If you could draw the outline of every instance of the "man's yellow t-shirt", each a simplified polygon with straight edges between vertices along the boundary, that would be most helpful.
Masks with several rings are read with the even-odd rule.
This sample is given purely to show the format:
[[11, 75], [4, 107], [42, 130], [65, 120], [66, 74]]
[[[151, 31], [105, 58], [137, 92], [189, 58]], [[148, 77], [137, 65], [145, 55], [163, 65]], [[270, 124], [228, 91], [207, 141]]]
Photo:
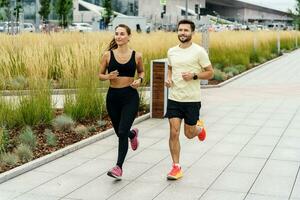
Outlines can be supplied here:
[[173, 86], [169, 88], [169, 93], [168, 98], [175, 101], [182, 102], [201, 102], [200, 79], [187, 81], [183, 80], [182, 76], [182, 72], [186, 72], [197, 73], [201, 72], [203, 68], [207, 67], [212, 64], [209, 59], [208, 55], [204, 48], [194, 43], [189, 47], [184, 49], [179, 47], [178, 45], [168, 50], [168, 63], [172, 68], [172, 74]]

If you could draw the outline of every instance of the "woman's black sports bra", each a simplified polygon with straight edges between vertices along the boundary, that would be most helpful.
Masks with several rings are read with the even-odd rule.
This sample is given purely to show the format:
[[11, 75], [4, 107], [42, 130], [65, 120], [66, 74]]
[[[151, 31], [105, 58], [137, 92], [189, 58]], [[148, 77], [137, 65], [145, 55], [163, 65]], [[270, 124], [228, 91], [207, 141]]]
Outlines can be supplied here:
[[135, 51], [132, 51], [132, 54], [129, 61], [126, 63], [122, 64], [116, 61], [114, 54], [112, 50], [110, 50], [110, 60], [107, 68], [109, 73], [113, 71], [118, 70], [119, 74], [118, 76], [129, 77], [133, 77], [135, 76], [136, 66], [135, 55]]

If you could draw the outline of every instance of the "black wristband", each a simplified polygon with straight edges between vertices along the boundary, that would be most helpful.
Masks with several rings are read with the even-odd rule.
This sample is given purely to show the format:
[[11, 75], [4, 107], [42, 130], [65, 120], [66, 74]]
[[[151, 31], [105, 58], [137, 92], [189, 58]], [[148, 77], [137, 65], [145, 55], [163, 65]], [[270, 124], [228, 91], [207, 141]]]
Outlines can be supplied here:
[[141, 77], [139, 77], [141, 84], [143, 82], [143, 78]]

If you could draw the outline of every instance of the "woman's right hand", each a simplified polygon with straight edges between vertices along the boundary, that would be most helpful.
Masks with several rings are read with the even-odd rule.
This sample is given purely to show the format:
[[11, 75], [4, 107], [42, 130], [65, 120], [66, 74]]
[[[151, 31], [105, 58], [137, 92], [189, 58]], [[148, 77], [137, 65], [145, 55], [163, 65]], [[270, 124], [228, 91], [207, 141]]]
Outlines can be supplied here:
[[109, 80], [117, 78], [117, 77], [119, 74], [120, 73], [116, 70], [114, 71], [113, 71], [108, 74], [107, 75], [107, 79]]

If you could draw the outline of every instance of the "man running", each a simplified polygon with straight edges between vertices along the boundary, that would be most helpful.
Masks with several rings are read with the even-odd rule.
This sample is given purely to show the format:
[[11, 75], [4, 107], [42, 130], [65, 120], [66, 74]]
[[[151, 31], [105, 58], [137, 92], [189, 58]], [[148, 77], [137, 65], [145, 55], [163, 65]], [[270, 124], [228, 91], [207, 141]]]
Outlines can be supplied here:
[[191, 139], [197, 136], [201, 141], [205, 139], [206, 135], [204, 128], [196, 124], [199, 118], [199, 113], [201, 106], [201, 102], [200, 79], [212, 79], [214, 72], [207, 53], [204, 48], [192, 42], [192, 36], [194, 35], [195, 25], [191, 20], [180, 20], [177, 27], [178, 31], [178, 37], [180, 44], [169, 49], [168, 54], [168, 75], [165, 84], [169, 89], [169, 92], [166, 116], [169, 120], [170, 129], [169, 146], [173, 162], [172, 169], [167, 175], [167, 179], [172, 180], [177, 180], [183, 176], [180, 164], [179, 165], [180, 149], [180, 145], [179, 138], [181, 122], [184, 118], [184, 133], [187, 138]]

